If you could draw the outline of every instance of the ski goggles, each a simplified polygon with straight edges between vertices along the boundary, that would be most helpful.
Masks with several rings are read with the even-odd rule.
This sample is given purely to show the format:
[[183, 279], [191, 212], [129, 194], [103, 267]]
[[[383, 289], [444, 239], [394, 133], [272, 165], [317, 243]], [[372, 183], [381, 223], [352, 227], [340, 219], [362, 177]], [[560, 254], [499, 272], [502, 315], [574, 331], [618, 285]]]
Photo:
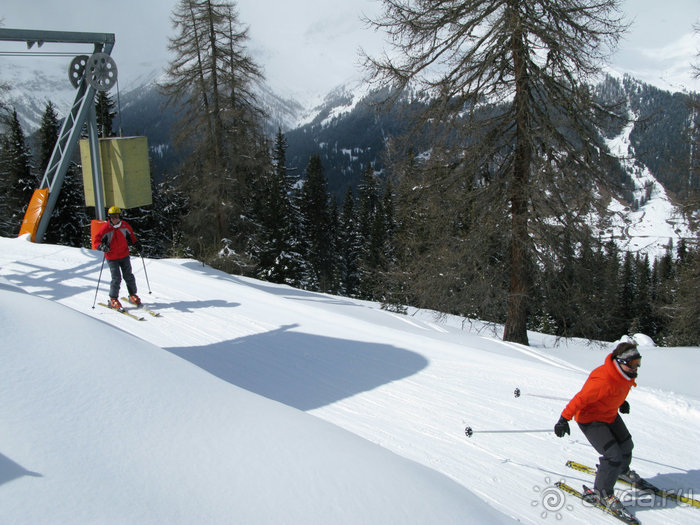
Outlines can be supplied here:
[[625, 360], [621, 362], [624, 364], [628, 367], [634, 369], [638, 369], [641, 365], [641, 358], [637, 358], [635, 359]]

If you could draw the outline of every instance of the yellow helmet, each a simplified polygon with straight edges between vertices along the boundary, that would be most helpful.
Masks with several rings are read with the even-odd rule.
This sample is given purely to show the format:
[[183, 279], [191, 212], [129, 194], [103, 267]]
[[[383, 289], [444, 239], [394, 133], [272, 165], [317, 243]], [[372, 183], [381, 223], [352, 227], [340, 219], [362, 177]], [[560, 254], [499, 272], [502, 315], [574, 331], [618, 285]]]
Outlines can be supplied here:
[[119, 214], [121, 214], [121, 210], [122, 211], [119, 207], [115, 206], [111, 206], [108, 210], [108, 215]]

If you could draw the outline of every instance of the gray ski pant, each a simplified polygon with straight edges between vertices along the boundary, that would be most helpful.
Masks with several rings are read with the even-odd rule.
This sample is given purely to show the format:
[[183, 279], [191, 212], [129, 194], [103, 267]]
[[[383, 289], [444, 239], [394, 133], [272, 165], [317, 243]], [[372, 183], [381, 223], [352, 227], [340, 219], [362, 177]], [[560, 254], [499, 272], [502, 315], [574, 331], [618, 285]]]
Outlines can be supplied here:
[[108, 260], [111, 276], [110, 290], [109, 294], [111, 298], [118, 298], [122, 276], [122, 274], [126, 284], [129, 295], [135, 295], [137, 292], [136, 282], [133, 274], [129, 255], [123, 258], [114, 260]]
[[633, 443], [630, 433], [619, 414], [613, 423], [595, 422], [579, 424], [581, 430], [595, 450], [600, 454], [598, 469], [594, 484], [594, 488], [601, 497], [606, 497], [614, 493], [615, 482], [620, 474], [628, 471], [632, 457]]

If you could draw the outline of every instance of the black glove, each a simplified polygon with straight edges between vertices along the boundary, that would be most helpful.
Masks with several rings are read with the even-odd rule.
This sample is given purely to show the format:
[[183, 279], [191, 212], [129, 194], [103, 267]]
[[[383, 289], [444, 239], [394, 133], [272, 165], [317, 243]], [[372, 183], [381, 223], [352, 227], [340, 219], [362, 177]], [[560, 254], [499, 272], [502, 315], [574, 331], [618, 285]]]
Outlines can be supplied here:
[[629, 414], [630, 412], [630, 406], [628, 402], [626, 401], [625, 401], [620, 405], [619, 410], [619, 412], [625, 414]]
[[110, 248], [108, 244], [103, 242], [98, 246], [98, 250], [99, 250], [106, 253], [110, 251]]
[[141, 243], [137, 240], [136, 240], [134, 236], [130, 235], [128, 237], [128, 243], [136, 249], [139, 250], [141, 247]]
[[564, 437], [565, 434], [570, 434], [570, 429], [569, 425], [568, 420], [561, 416], [557, 423], [555, 424], [554, 428], [554, 432], [557, 437]]

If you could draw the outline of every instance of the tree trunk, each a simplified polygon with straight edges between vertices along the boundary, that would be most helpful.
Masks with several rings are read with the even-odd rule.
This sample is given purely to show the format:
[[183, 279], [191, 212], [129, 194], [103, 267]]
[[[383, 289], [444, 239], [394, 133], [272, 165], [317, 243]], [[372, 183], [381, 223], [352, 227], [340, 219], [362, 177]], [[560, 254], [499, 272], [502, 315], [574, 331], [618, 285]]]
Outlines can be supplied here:
[[[527, 326], [528, 294], [527, 262], [528, 220], [527, 200], [523, 196], [514, 195], [511, 200], [512, 220], [512, 236], [510, 252], [510, 260], [511, 264], [509, 294], [507, 316], [503, 338], [504, 340], [528, 345]], [[516, 185], [521, 187], [517, 191], [523, 191], [522, 183]], [[524, 164], [529, 166], [529, 161]]]
[[527, 274], [528, 232], [528, 188], [532, 151], [529, 133], [529, 82], [526, 64], [527, 47], [524, 41], [517, 0], [511, 0], [510, 4], [513, 27], [512, 38], [512, 49], [516, 88], [514, 102], [516, 114], [516, 140], [513, 164], [513, 175], [510, 200], [512, 213], [510, 259], [510, 281], [507, 317], [504, 329], [503, 340], [528, 345], [527, 326], [528, 294]]

